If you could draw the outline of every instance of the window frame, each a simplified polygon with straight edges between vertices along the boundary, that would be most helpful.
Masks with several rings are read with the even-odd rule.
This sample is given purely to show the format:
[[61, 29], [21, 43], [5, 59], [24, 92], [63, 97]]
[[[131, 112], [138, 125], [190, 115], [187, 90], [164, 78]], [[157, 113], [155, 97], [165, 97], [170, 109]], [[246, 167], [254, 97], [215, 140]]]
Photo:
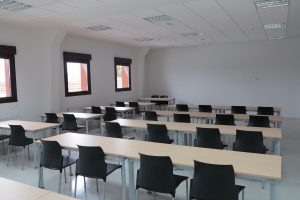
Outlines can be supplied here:
[[[131, 91], [131, 69], [132, 59], [126, 58], [115, 57], [114, 59], [114, 63], [115, 79], [115, 92], [130, 91]], [[129, 87], [127, 88], [118, 88], [117, 85], [117, 65], [119, 65], [128, 66], [129, 70]]]
[[[92, 93], [91, 89], [91, 85], [90, 66], [91, 54], [86, 54], [70, 52], [63, 52], [64, 68], [64, 78], [65, 92], [65, 96], [67, 97], [74, 96], [87, 95], [91, 95]], [[88, 89], [87, 91], [73, 92], [69, 92], [68, 90], [69, 86], [68, 81], [68, 77], [67, 62], [72, 62], [76, 63], [85, 64], [87, 65], [87, 77]]]
[[16, 76], [15, 63], [16, 47], [14, 46], [10, 46], [0, 45], [0, 58], [5, 59], [9, 59], [10, 65], [10, 80], [11, 92], [11, 96], [9, 97], [0, 97], [0, 104], [5, 103], [19, 102], [18, 101], [17, 95], [17, 91]]

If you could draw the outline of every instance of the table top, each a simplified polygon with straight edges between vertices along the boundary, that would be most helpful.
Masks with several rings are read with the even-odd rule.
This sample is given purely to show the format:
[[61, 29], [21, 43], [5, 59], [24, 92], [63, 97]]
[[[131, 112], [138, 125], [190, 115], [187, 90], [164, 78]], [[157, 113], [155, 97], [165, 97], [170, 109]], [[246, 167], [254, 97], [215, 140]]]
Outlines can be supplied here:
[[1, 198], [1, 199], [10, 200], [75, 200], [74, 198], [62, 195], [52, 192], [38, 188], [21, 183], [17, 182], [7, 179], [4, 178], [0, 178]]
[[6, 121], [1, 121], [0, 124], [0, 128], [6, 129], [10, 129], [9, 125], [22, 125], [25, 130], [25, 131], [32, 132], [44, 130], [48, 129], [55, 128], [59, 127], [59, 124], [52, 123], [36, 122], [29, 121], [13, 120], [10, 120]]
[[[86, 120], [87, 119], [93, 119], [98, 118], [103, 116], [103, 114], [96, 114], [88, 113], [72, 112], [60, 112], [55, 114], [57, 114], [57, 117], [62, 118], [63, 118], [63, 114], [72, 114], [74, 115], [76, 119], [82, 119]], [[42, 114], [44, 115], [40, 115], [43, 117], [45, 117], [45, 114]]]
[[[109, 106], [99, 106], [101, 109], [102, 110], [105, 112], [105, 108], [107, 107], [111, 107], [116, 108], [114, 109], [118, 112], [125, 112], [132, 111], [136, 108], [132, 107], [123, 107]], [[84, 110], [91, 110], [91, 107], [84, 107]]]
[[281, 180], [281, 168], [282, 160], [281, 156], [240, 152], [194, 147], [170, 144], [155, 143], [151, 142], [113, 138], [100, 136], [79, 134], [75, 133], [66, 133], [44, 139], [46, 140], [57, 141], [64, 148], [77, 150], [77, 145], [90, 146], [101, 146], [106, 155], [119, 156], [131, 159], [138, 160], [139, 158], [139, 153], [151, 155], [170, 156], [173, 163], [177, 166], [187, 167], [192, 168], [194, 164], [194, 160], [196, 160], [208, 163], [219, 164], [229, 164], [233, 165], [235, 172], [238, 176], [243, 176], [275, 180]]
[[207, 124], [187, 123], [174, 122], [156, 121], [141, 120], [125, 119], [117, 119], [112, 122], [117, 122], [123, 127], [141, 128], [145, 129], [147, 128], [147, 124], [164, 124], [166, 125], [168, 130], [171, 131], [176, 131], [187, 132], [196, 133], [196, 127], [209, 128], [219, 128], [221, 134], [235, 136], [236, 134], [236, 130], [260, 131], [261, 131], [264, 137], [267, 138], [281, 139], [282, 137], [282, 133], [281, 129], [277, 128], [270, 128], [254, 127], [240, 126], [218, 125]]
[[[201, 118], [206, 118], [215, 119], [217, 113], [198, 112], [193, 111], [195, 112], [190, 111], [188, 112], [178, 111], [174, 111], [156, 110], [152, 110], [156, 112], [158, 116], [173, 116], [173, 114], [189, 114], [191, 118], [192, 117]], [[282, 122], [283, 118], [282, 116], [276, 115], [255, 115], [258, 116], [268, 116], [271, 123], [272, 122]], [[234, 119], [237, 120], [249, 121], [249, 115], [247, 114], [234, 114]]]
[[[231, 106], [225, 105], [211, 105], [213, 110], [231, 110]], [[246, 110], [249, 111], [257, 111], [258, 106], [246, 106]], [[193, 104], [189, 104], [188, 107], [191, 109], [198, 109], [198, 105]], [[273, 107], [275, 112], [280, 112], [281, 110], [281, 108], [279, 107]], [[167, 106], [170, 108], [174, 108], [172, 109], [176, 108], [176, 104], [174, 104]]]
[[176, 99], [174, 98], [154, 98], [148, 97], [150, 98], [139, 98], [138, 101], [171, 101]]

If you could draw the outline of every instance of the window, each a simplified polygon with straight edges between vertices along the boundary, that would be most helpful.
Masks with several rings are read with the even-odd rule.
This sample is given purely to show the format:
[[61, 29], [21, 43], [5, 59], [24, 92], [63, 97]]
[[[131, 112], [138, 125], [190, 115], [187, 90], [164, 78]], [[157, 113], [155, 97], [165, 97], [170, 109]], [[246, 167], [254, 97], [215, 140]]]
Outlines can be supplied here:
[[63, 52], [64, 60], [64, 66], [65, 88], [65, 96], [69, 96], [86, 95], [91, 94], [90, 68], [90, 64], [91, 56], [90, 54], [83, 54], [67, 52]]
[[14, 57], [16, 53], [16, 47], [10, 46], [6, 46], [0, 45], [0, 103], [17, 102], [17, 93], [16, 84], [15, 65], [15, 61]]
[[123, 58], [119, 58], [115, 57], [114, 61], [115, 63], [115, 90], [116, 92], [121, 91], [130, 91], [131, 89], [131, 65], [132, 61], [131, 59]]

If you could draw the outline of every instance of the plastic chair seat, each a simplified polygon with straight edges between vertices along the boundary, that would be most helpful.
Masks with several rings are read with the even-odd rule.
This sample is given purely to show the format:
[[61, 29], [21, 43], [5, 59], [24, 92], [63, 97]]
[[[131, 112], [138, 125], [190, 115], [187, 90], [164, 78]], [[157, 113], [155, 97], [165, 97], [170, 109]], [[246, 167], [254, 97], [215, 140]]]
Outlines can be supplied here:
[[11, 136], [7, 135], [0, 135], [0, 140], [10, 139], [8, 138]]
[[116, 170], [122, 167], [121, 165], [113, 164], [108, 163], [107, 166], [107, 177], [109, 175]]
[[178, 175], [174, 175], [175, 181], [175, 188], [177, 188], [183, 181], [187, 180], [187, 177], [185, 176]]
[[63, 161], [62, 168], [68, 167], [69, 166], [77, 162], [77, 159], [72, 157], [67, 156], [63, 156]]

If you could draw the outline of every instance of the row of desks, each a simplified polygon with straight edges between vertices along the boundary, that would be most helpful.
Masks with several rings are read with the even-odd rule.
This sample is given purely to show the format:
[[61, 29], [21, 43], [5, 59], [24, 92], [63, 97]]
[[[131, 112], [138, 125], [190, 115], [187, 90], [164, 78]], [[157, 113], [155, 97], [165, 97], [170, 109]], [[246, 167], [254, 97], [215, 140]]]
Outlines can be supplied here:
[[56, 193], [45, 190], [31, 186], [0, 177], [1, 198], [1, 199], [6, 200], [75, 200], [74, 198], [66, 196]]
[[134, 128], [147, 129], [147, 124], [164, 124], [166, 125], [168, 130], [171, 131], [180, 132], [185, 133], [196, 134], [196, 129], [197, 127], [208, 128], [217, 128], [219, 129], [221, 134], [223, 135], [234, 136], [236, 135], [236, 130], [260, 131], [262, 132], [264, 138], [272, 139], [273, 143], [273, 148], [275, 152], [275, 154], [279, 155], [280, 153], [282, 133], [280, 128], [268, 128], [254, 127], [238, 126], [216, 125], [208, 124], [186, 123], [175, 122], [155, 121], [142, 120], [122, 119], [118, 119], [113, 121], [113, 122], [117, 122], [119, 123], [121, 127], [128, 128]]
[[[204, 119], [215, 120], [216, 118], [217, 113], [196, 112], [188, 111], [190, 112], [176, 111], [157, 110], [153, 110], [157, 113], [158, 116], [163, 116], [168, 118], [168, 122], [169, 121], [169, 117], [171, 117], [175, 114], [189, 114], [191, 118]], [[268, 116], [271, 123], [275, 124], [275, 127], [279, 128], [281, 123], [282, 123], [283, 117], [278, 115], [266, 115]], [[247, 114], [234, 114], [234, 118], [235, 120], [248, 122], [249, 120], [249, 115]], [[265, 114], [264, 116], [266, 116]]]
[[[216, 164], [229, 164], [233, 165], [237, 178], [258, 181], [268, 186], [265, 189], [267, 193], [267, 199], [273, 199], [272, 194], [273, 196], [272, 188], [274, 183], [281, 180], [281, 170], [282, 160], [281, 156], [257, 154], [231, 151], [202, 148], [169, 144], [155, 143], [143, 141], [120, 139], [91, 135], [87, 135], [72, 133], [63, 134], [47, 138], [45, 140], [57, 141], [64, 149], [77, 150], [77, 145], [90, 146], [101, 146], [106, 155], [119, 158], [123, 166], [125, 166], [126, 160], [127, 162], [127, 170], [129, 193], [129, 200], [135, 199], [136, 194], [134, 176], [134, 160], [139, 160], [139, 153], [151, 155], [170, 156], [175, 166], [183, 169], [193, 170], [194, 160]], [[123, 200], [126, 200], [126, 185], [123, 184]], [[122, 176], [122, 181], [126, 184], [126, 177]], [[121, 168], [125, 171], [125, 167]], [[39, 184], [43, 185], [42, 181]], [[42, 178], [38, 180], [44, 180]]]

